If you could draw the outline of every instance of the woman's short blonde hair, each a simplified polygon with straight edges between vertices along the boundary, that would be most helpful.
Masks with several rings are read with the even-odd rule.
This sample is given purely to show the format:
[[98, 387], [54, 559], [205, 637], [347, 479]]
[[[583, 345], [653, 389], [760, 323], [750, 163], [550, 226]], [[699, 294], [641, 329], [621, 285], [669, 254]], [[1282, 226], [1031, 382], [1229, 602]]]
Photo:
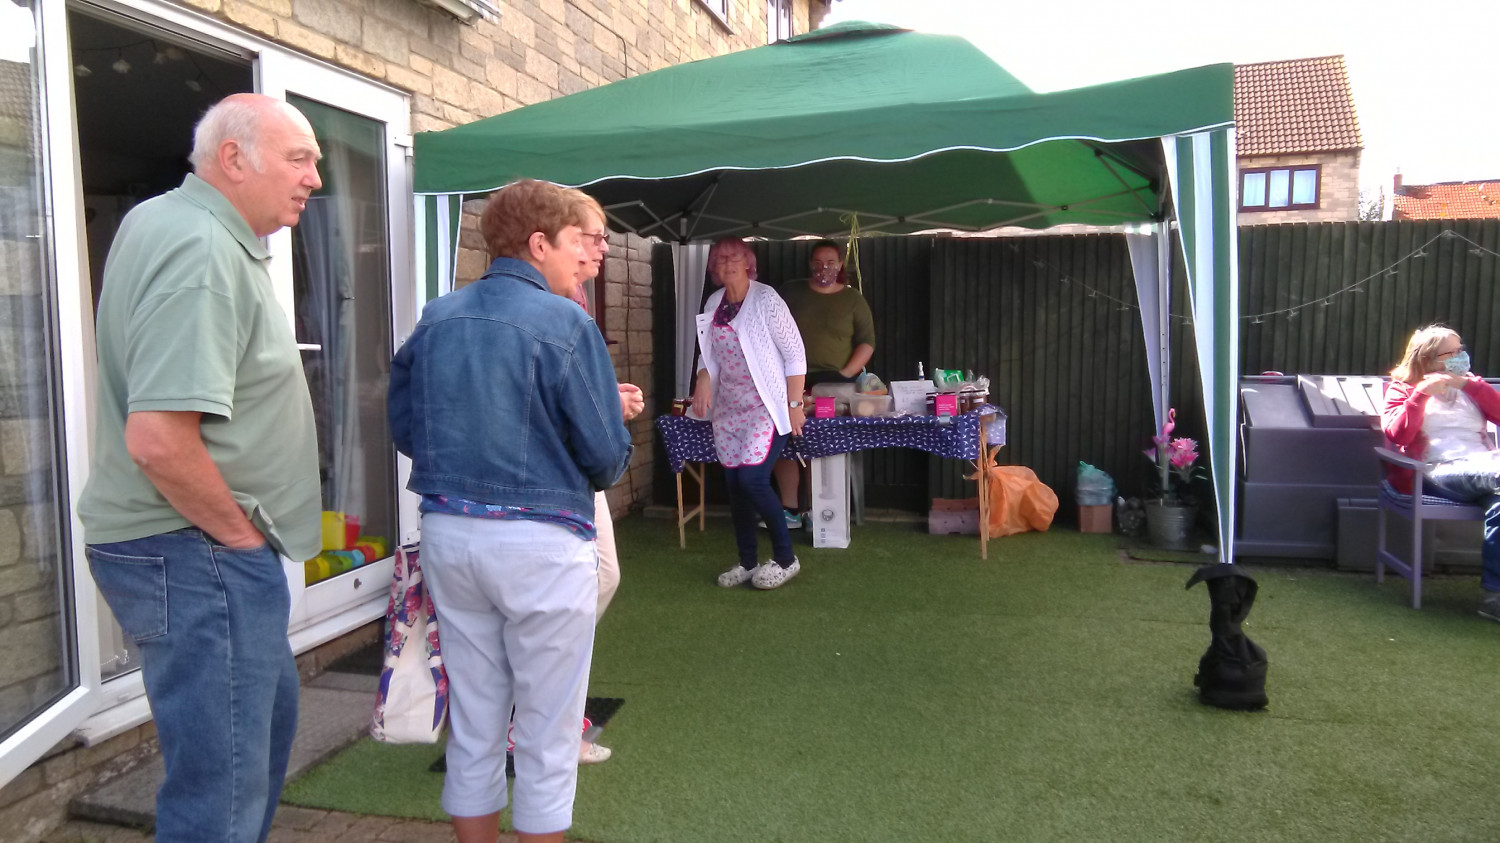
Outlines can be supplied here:
[[525, 260], [530, 255], [528, 243], [531, 233], [540, 232], [555, 246], [557, 234], [568, 225], [582, 226], [587, 220], [586, 210], [599, 208], [598, 202], [580, 191], [537, 180], [523, 179], [506, 186], [492, 195], [480, 217], [480, 230], [491, 258], [507, 257]]
[[1440, 368], [1436, 360], [1438, 349], [1449, 337], [1458, 337], [1457, 332], [1445, 326], [1435, 324], [1418, 329], [1410, 338], [1401, 361], [1390, 373], [1392, 380], [1413, 384], [1417, 383], [1430, 373]]

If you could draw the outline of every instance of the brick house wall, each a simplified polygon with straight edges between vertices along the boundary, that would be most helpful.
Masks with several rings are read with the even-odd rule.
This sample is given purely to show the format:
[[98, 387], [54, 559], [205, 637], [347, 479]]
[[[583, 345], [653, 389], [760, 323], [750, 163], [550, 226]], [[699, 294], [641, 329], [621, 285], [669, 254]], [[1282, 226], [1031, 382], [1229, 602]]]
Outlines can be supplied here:
[[1360, 151], [1348, 151], [1272, 156], [1242, 156], [1237, 159], [1239, 169], [1281, 167], [1312, 164], [1321, 165], [1319, 208], [1308, 210], [1264, 211], [1241, 212], [1236, 216], [1239, 225], [1253, 225], [1292, 222], [1328, 222], [1357, 220], [1359, 209], [1359, 177]]
[[[436, 131], [667, 66], [766, 44], [766, 5], [756, 0], [733, 0], [727, 25], [697, 0], [500, 0], [501, 19], [465, 24], [416, 0], [169, 0], [230, 25], [411, 94], [413, 131]], [[29, 456], [46, 452], [50, 420], [30, 417], [15, 397], [36, 386], [47, 367], [21, 364], [34, 358], [33, 349], [13, 348], [0, 359], [18, 364], [0, 373], [0, 423], [0, 595], [0, 625], [18, 645], [25, 630], [61, 622], [55, 611], [39, 617], [29, 607], [54, 607], [56, 552], [38, 546], [37, 536], [52, 534], [42, 521], [55, 515], [44, 499], [51, 485], [36, 475]], [[616, 234], [605, 263], [605, 329], [619, 379], [646, 388], [647, 410], [630, 426], [637, 451], [625, 479], [607, 494], [617, 515], [650, 498], [655, 396], [651, 395], [651, 240]], [[64, 819], [67, 802], [85, 790], [141, 765], [156, 753], [154, 724], [146, 723], [90, 748], [65, 741], [0, 790], [0, 837], [17, 842], [39, 840]], [[0, 235], [0, 267], [15, 270], [0, 274], [0, 302], [14, 314], [39, 313], [41, 278], [36, 243]], [[30, 711], [53, 684], [44, 671], [56, 671], [60, 657], [39, 647], [14, 647], [0, 675], [0, 705]], [[467, 203], [458, 264], [459, 285], [479, 277], [488, 261], [476, 225], [482, 199]], [[298, 657], [304, 675], [319, 672], [328, 660], [378, 638], [378, 624], [365, 627]], [[800, 34], [817, 25], [826, 11], [826, 0], [794, 0], [794, 29]], [[20, 342], [13, 332], [0, 331], [0, 344]]]

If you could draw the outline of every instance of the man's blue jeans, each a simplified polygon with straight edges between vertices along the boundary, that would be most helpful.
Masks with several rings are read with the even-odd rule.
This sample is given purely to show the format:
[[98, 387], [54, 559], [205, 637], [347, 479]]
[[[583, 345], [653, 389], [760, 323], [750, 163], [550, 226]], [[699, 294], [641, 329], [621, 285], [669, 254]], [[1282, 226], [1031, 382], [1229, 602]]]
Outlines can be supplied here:
[[291, 600], [278, 554], [268, 546], [246, 551], [219, 546], [201, 531], [189, 528], [130, 541], [89, 545], [86, 550], [93, 577], [122, 628], [140, 648], [145, 689], [156, 724], [167, 776], [157, 796], [156, 842], [163, 843], [245, 842], [266, 840], [283, 782], [297, 718], [298, 674], [287, 636]]
[[1491, 452], [1437, 464], [1429, 473], [1428, 482], [1437, 494], [1455, 501], [1483, 506], [1486, 510], [1481, 551], [1482, 566], [1481, 585], [1486, 592], [1500, 592], [1500, 453]]

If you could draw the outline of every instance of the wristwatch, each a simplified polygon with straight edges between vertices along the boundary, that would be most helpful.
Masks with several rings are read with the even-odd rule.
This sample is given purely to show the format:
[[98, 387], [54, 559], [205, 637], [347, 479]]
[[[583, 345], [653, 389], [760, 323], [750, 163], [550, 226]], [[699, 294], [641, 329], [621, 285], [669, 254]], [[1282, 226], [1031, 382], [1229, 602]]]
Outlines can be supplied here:
[[790, 408], [802, 408], [805, 403], [799, 400], [797, 401], [789, 401], [788, 406]]

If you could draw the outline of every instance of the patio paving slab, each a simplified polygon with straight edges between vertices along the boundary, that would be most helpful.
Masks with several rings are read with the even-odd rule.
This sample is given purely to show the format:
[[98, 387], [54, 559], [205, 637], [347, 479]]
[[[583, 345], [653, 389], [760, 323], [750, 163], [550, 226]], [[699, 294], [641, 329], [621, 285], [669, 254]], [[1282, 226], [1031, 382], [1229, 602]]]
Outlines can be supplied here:
[[[300, 698], [298, 727], [289, 762], [289, 779], [327, 759], [365, 734], [368, 729], [378, 677], [328, 673], [315, 678], [303, 685]], [[159, 754], [148, 763], [75, 799], [70, 806], [70, 814], [78, 820], [138, 828], [154, 827], [155, 795], [164, 778], [164, 768]], [[301, 833], [294, 823], [284, 830], [288, 833]], [[382, 838], [368, 836], [360, 839], [373, 840]], [[112, 842], [114, 838], [100, 838]]]

